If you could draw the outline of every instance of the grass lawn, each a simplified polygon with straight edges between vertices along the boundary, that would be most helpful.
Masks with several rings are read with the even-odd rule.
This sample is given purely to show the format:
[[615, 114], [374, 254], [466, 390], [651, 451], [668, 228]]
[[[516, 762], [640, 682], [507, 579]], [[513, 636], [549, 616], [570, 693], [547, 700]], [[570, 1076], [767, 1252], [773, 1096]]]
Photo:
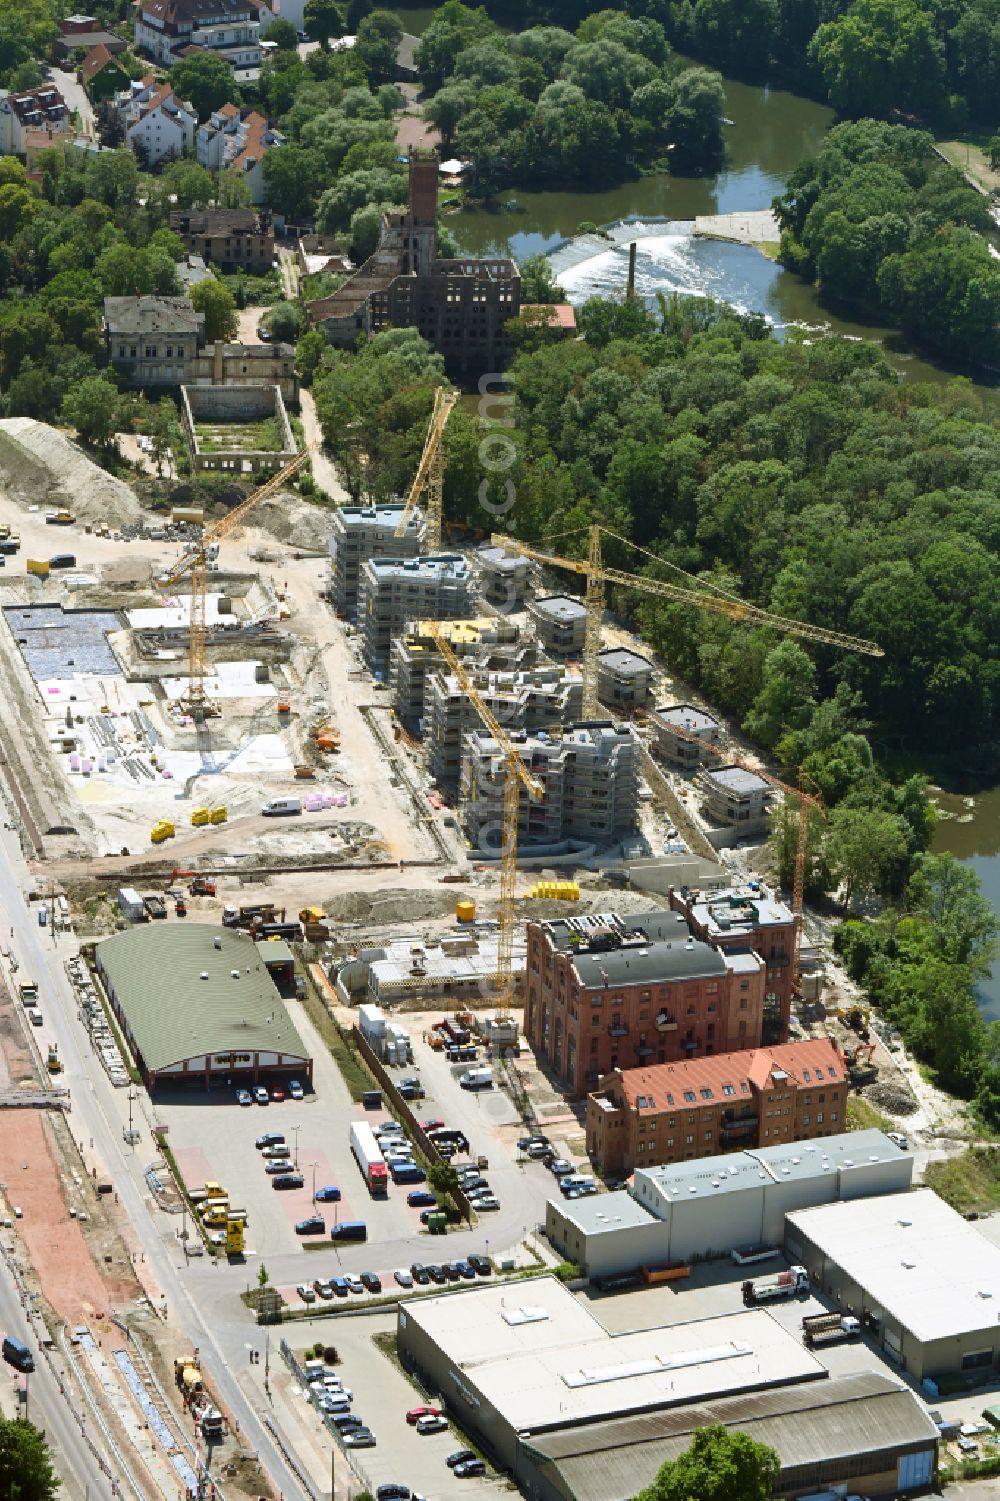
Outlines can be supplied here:
[[258, 421], [228, 424], [212, 423], [195, 423], [195, 432], [199, 449], [203, 453], [223, 451], [262, 452], [280, 452], [282, 448], [282, 438], [280, 424], [275, 416]]
[[847, 1106], [847, 1125], [849, 1131], [875, 1129], [887, 1132], [896, 1129], [894, 1122], [863, 1097], [856, 1096], [849, 1098]]
[[987, 1212], [1000, 1208], [1000, 1148], [973, 1147], [948, 1160], [929, 1163], [924, 1172], [924, 1182], [960, 1213]]
[[985, 150], [985, 137], [981, 144], [972, 139], [964, 140], [940, 141], [935, 144], [945, 157], [976, 184], [988, 192], [1000, 191], [1000, 174], [990, 167]]

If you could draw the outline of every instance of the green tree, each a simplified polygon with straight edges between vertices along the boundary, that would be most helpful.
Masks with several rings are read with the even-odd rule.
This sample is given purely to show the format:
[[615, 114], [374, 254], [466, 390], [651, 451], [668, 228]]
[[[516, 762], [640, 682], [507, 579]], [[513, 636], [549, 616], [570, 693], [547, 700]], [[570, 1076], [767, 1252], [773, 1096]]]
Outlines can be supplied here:
[[967, 967], [980, 979], [987, 974], [996, 956], [1000, 923], [989, 901], [983, 896], [974, 870], [960, 863], [949, 853], [934, 855], [924, 853], [919, 859], [909, 881], [906, 894], [908, 909], [933, 924], [936, 946], [947, 961]]
[[843, 804], [831, 813], [827, 854], [834, 874], [843, 883], [845, 904], [850, 905], [859, 892], [884, 896], [898, 889], [906, 868], [908, 849], [906, 825], [898, 815], [877, 809], [851, 807]]
[[776, 0], [725, 0], [695, 0], [692, 19], [692, 42], [697, 53], [720, 67], [742, 70], [746, 69], [763, 70], [767, 66], [774, 44], [778, 22], [778, 8]]
[[356, 35], [355, 54], [364, 68], [370, 83], [377, 85], [391, 81], [395, 73], [397, 52], [403, 33], [403, 28], [398, 16], [386, 10], [374, 10], [360, 21]]
[[88, 159], [85, 176], [86, 196], [109, 206], [115, 213], [121, 213], [134, 207], [137, 201], [139, 174], [135, 156], [130, 149], [106, 151], [94, 154]]
[[295, 343], [303, 323], [304, 316], [301, 309], [297, 304], [286, 301], [279, 301], [270, 308], [264, 320], [273, 338], [286, 343]]
[[266, 31], [262, 31], [262, 39], [275, 44], [279, 50], [293, 53], [297, 51], [298, 39], [296, 28], [292, 22], [278, 18], [271, 22]]
[[179, 97], [191, 103], [200, 120], [205, 120], [212, 112], [228, 102], [239, 103], [239, 93], [234, 84], [232, 70], [222, 57], [212, 52], [197, 52], [175, 64], [171, 71], [171, 84]]
[[537, 254], [526, 258], [521, 264], [521, 303], [558, 303], [566, 301], [566, 294], [555, 279], [550, 261], [545, 255]]
[[194, 309], [205, 314], [205, 339], [207, 343], [232, 340], [237, 332], [239, 320], [233, 295], [222, 282], [213, 277], [196, 284], [191, 290], [190, 299]]
[[177, 411], [172, 401], [164, 397], [153, 408], [147, 426], [147, 432], [152, 444], [152, 452], [156, 463], [158, 475], [162, 475], [164, 466], [169, 459], [180, 435], [178, 423]]
[[424, 89], [435, 93], [455, 71], [455, 64], [459, 54], [479, 40], [491, 34], [496, 29], [482, 7], [474, 8], [462, 4], [460, 0], [445, 0], [444, 4], [439, 5], [416, 50], [416, 64]]
[[177, 201], [169, 206], [186, 209], [196, 206], [202, 207], [210, 203], [215, 195], [215, 186], [211, 173], [191, 159], [183, 159], [172, 163], [166, 168], [160, 178], [165, 208], [172, 197]]
[[721, 77], [703, 68], [691, 68], [683, 71], [674, 79], [662, 121], [662, 133], [673, 146], [671, 168], [681, 172], [705, 171], [721, 161], [724, 154], [723, 123], [725, 112], [725, 94]]
[[819, 27], [809, 47], [809, 58], [820, 70], [832, 105], [847, 114], [884, 116], [894, 108], [918, 112], [923, 115], [934, 111], [942, 96], [944, 80], [944, 50], [928, 13], [914, 0], [856, 0], [843, 15]]
[[788, 731], [800, 729], [808, 722], [815, 708], [816, 672], [813, 662], [799, 643], [787, 637], [767, 655], [764, 663], [763, 684], [744, 723], [748, 733], [768, 747], [774, 747]]
[[318, 42], [324, 47], [328, 46], [330, 40], [343, 36], [345, 29], [344, 18], [339, 0], [307, 0], [304, 10], [304, 28], [310, 39]]
[[318, 189], [322, 181], [324, 168], [321, 153], [290, 143], [278, 150], [268, 151], [264, 157], [262, 171], [268, 194], [268, 200], [275, 211], [296, 222], [311, 218]]
[[354, 212], [350, 221], [350, 258], [358, 265], [363, 264], [374, 252], [380, 240], [383, 211], [388, 206], [373, 202], [365, 205]]
[[62, 402], [61, 421], [76, 430], [81, 440], [99, 449], [108, 449], [112, 444], [116, 433], [124, 427], [129, 419], [130, 403], [117, 390], [105, 375], [88, 377], [70, 389]]
[[423, 117], [440, 132], [445, 146], [450, 146], [460, 122], [475, 107], [477, 91], [471, 80], [456, 80], [441, 89], [423, 105]]
[[316, 216], [317, 226], [324, 234], [348, 229], [356, 212], [364, 206], [375, 203], [405, 203], [407, 194], [407, 180], [403, 173], [380, 168], [352, 172], [342, 177], [322, 194]]
[[53, 1467], [49, 1448], [41, 1432], [32, 1424], [21, 1419], [9, 1420], [0, 1418], [0, 1493], [17, 1501], [54, 1501], [60, 1484]]
[[1000, 265], [991, 254], [988, 242], [980, 235], [962, 226], [944, 225], [930, 241], [887, 259], [878, 272], [878, 288], [885, 306], [893, 312], [904, 330], [956, 359], [982, 362], [995, 358], [1000, 317]]
[[259, 1267], [257, 1276], [258, 1286], [260, 1289], [264, 1289], [270, 1281], [270, 1276], [266, 1267], [262, 1262]]
[[430, 1167], [428, 1173], [428, 1180], [432, 1190], [438, 1198], [439, 1203], [443, 1203], [459, 1186], [458, 1170], [450, 1163], [444, 1162], [435, 1162]]
[[661, 1466], [653, 1483], [639, 1494], [636, 1501], [770, 1501], [780, 1473], [780, 1459], [774, 1451], [741, 1432], [731, 1432], [724, 1425], [718, 1424], [696, 1430], [690, 1448], [674, 1460], [668, 1460]]
[[325, 335], [319, 329], [307, 329], [298, 340], [296, 355], [296, 365], [302, 385], [307, 388], [311, 386], [328, 345]]
[[[245, 173], [232, 166], [222, 168], [219, 173], [216, 194], [219, 205], [227, 209], [252, 208], [252, 196], [250, 187]], [[265, 161], [276, 153], [270, 152], [265, 155]]]

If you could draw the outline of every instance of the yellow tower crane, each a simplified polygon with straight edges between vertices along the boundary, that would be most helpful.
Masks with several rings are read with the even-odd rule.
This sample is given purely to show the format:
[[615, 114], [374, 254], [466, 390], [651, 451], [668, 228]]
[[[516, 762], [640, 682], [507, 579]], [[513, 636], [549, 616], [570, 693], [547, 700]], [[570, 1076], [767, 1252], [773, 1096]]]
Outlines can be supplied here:
[[430, 554], [440, 550], [443, 513], [444, 452], [443, 435], [448, 419], [460, 396], [458, 391], [437, 387], [420, 463], [395, 532], [397, 538], [404, 536], [411, 513], [425, 491], [427, 496], [427, 547]]
[[203, 530], [201, 537], [158, 582], [161, 589], [169, 589], [187, 576], [190, 581], [189, 659], [188, 689], [179, 704], [197, 721], [219, 711], [206, 698], [205, 685], [206, 605], [208, 563], [212, 549], [248, 516], [251, 511], [301, 468], [311, 456], [314, 445], [304, 449], [221, 519]]
[[438, 650], [487, 729], [498, 745], [504, 760], [504, 777], [497, 975], [498, 1010], [505, 1015], [509, 1011], [513, 997], [513, 956], [520, 793], [522, 786], [529, 797], [540, 799], [544, 793], [543, 787], [531, 773], [513, 743], [456, 655], [445, 633], [437, 623], [429, 623], [427, 629]]
[[613, 584], [725, 615], [735, 620], [768, 627], [783, 633], [877, 657], [885, 655], [877, 644], [842, 632], [832, 631], [770, 612], [746, 602], [716, 586], [707, 586], [675, 566], [650, 554], [654, 561], [678, 574], [684, 583], [669, 583], [603, 565], [600, 536], [608, 536], [633, 547], [637, 546], [608, 529], [595, 525], [590, 527], [587, 559], [575, 559], [545, 552], [517, 540], [504, 533], [493, 535], [492, 542], [542, 564], [574, 572], [586, 579], [586, 616], [583, 665], [584, 718], [596, 717], [600, 712], [598, 693], [598, 662], [606, 585]]

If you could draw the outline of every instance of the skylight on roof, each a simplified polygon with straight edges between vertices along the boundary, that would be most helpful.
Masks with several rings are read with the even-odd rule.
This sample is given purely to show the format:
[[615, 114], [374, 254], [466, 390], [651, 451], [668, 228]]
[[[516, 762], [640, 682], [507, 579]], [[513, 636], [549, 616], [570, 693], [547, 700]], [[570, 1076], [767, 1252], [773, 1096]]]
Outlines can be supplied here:
[[731, 1084], [723, 1084], [722, 1091], [724, 1096], [731, 1097], [735, 1095], [735, 1087]]
[[713, 1097], [713, 1092], [711, 1088], [704, 1087], [700, 1091], [700, 1095], [703, 1100], [711, 1100]]
[[696, 1093], [692, 1090], [684, 1090], [684, 1099], [688, 1102], [696, 1102]]

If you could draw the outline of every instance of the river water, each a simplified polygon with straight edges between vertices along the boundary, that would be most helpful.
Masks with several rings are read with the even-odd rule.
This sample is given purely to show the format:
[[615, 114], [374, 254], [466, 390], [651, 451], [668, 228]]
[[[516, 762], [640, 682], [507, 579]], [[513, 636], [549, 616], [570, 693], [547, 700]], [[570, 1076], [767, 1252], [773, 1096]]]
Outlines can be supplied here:
[[[751, 247], [694, 238], [691, 223], [696, 216], [769, 207], [796, 163], [815, 151], [833, 120], [832, 111], [814, 101], [779, 90], [727, 80], [727, 163], [719, 175], [703, 178], [651, 177], [594, 192], [530, 192], [512, 188], [504, 208], [463, 211], [446, 221], [466, 251], [476, 254], [511, 254], [520, 259], [537, 252], [550, 252], [574, 234], [582, 221], [611, 226], [615, 241], [559, 275], [571, 302], [623, 290], [627, 278], [627, 241], [637, 241], [637, 290], [651, 300], [656, 291], [713, 295], [745, 310], [763, 311], [779, 334], [791, 325], [825, 326], [849, 336], [882, 340], [891, 359], [907, 379], [941, 381], [952, 373], [916, 355], [894, 331], [834, 315], [821, 304], [816, 291]], [[983, 891], [1000, 914], [1000, 790], [976, 792], [971, 810], [959, 794], [940, 794], [937, 799], [942, 811], [956, 815], [939, 822], [933, 849], [950, 851], [977, 871]], [[982, 1009], [989, 1018], [1000, 1018], [1000, 959], [981, 991]], [[407, 31], [421, 35], [434, 15], [434, 6], [400, 8]], [[993, 405], [997, 394], [994, 386], [978, 385], [979, 393]], [[956, 821], [972, 813], [971, 823]]]

